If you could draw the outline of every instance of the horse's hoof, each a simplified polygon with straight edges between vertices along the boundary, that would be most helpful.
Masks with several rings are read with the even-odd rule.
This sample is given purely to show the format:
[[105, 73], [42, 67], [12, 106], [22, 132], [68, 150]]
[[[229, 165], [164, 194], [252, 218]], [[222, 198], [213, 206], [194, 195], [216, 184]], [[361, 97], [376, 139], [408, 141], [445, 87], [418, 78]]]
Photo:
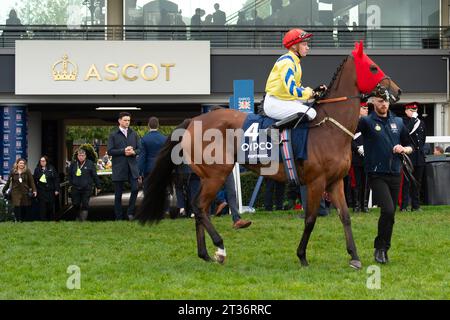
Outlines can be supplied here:
[[226, 256], [219, 254], [216, 253], [214, 257], [216, 262], [218, 262], [220, 264], [224, 264], [226, 259]]
[[213, 262], [214, 260], [208, 255], [199, 255], [200, 258], [206, 262]]
[[306, 259], [305, 257], [304, 259], [300, 259], [300, 262], [303, 267], [305, 267], [309, 266], [309, 264], [307, 260]]
[[358, 260], [351, 260], [349, 263], [350, 267], [355, 268], [353, 269], [360, 270], [362, 267], [362, 263]]

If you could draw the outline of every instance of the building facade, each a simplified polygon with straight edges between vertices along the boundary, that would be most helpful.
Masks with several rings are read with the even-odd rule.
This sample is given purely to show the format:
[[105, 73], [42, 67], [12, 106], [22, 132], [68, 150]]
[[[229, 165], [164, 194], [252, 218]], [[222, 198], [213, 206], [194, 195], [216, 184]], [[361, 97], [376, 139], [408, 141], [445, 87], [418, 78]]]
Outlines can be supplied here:
[[0, 97], [3, 139], [2, 145], [3, 175], [17, 156], [26, 156], [33, 167], [42, 153], [52, 156], [61, 171], [66, 159], [65, 127], [69, 125], [115, 125], [118, 111], [113, 108], [132, 108], [133, 122], [145, 124], [148, 116], [158, 116], [163, 124], [175, 124], [201, 113], [203, 105], [220, 104], [226, 106], [233, 91], [233, 79], [254, 79], [255, 102], [262, 100], [266, 78], [276, 58], [285, 52], [280, 42], [284, 34], [291, 26], [300, 26], [314, 33], [310, 54], [303, 63], [303, 83], [310, 87], [329, 82], [339, 64], [351, 51], [355, 41], [364, 40], [367, 54], [403, 89], [402, 100], [392, 108], [400, 115], [406, 102], [416, 101], [422, 104], [421, 112], [427, 125], [427, 135], [449, 135], [449, 19], [449, 0], [423, 0], [323, 0], [260, 0], [195, 1], [91, 0], [63, 0], [55, 1], [7, 0], [0, 10]]

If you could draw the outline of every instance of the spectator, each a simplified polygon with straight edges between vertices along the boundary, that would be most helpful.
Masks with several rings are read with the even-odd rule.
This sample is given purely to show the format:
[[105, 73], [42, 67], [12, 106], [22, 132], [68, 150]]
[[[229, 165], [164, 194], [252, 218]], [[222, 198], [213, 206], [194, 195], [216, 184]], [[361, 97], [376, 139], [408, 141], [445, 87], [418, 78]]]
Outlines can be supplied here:
[[276, 210], [283, 210], [283, 206], [285, 189], [285, 183], [272, 180], [273, 179], [265, 178], [266, 182], [266, 186], [265, 190], [264, 201], [265, 210], [268, 211], [273, 211], [273, 198], [275, 192], [275, 204]]
[[97, 165], [97, 170], [103, 170], [105, 169], [104, 166], [103, 160], [99, 159], [98, 158]]
[[20, 158], [15, 161], [15, 163], [9, 175], [9, 178], [2, 191], [5, 194], [10, 187], [11, 189], [11, 198], [15, 219], [20, 222], [24, 221], [31, 220], [31, 203], [32, 197], [36, 197], [37, 192], [32, 173], [27, 167], [27, 163], [25, 159]]
[[138, 162], [139, 168], [140, 182], [147, 183], [145, 179], [150, 173], [154, 166], [156, 158], [167, 139], [167, 137], [158, 132], [159, 126], [159, 120], [155, 117], [151, 117], [148, 121], [149, 132], [145, 134], [141, 140], [141, 144], [142, 148], [139, 157]]
[[205, 19], [203, 24], [206, 25], [213, 25], [213, 16], [212, 14], [208, 14], [205, 18]]
[[138, 192], [138, 184], [139, 170], [137, 158], [141, 150], [141, 143], [138, 134], [130, 128], [131, 114], [127, 112], [120, 112], [118, 120], [119, 124], [119, 128], [111, 133], [108, 140], [108, 154], [112, 156], [112, 180], [114, 184], [115, 196], [114, 208], [116, 220], [123, 220], [122, 203], [122, 196], [124, 183], [128, 181], [131, 186], [131, 192], [127, 214], [129, 220], [133, 220], [134, 216], [136, 200]]
[[110, 160], [110, 156], [109, 158], [108, 153], [106, 150], [105, 153], [102, 159], [102, 160], [104, 164], [105, 167]]
[[22, 25], [21, 20], [18, 18], [17, 13], [15, 10], [16, 9], [11, 9], [9, 13], [9, 17], [10, 18], [6, 19], [6, 25]]
[[34, 171], [34, 178], [35, 184], [37, 188], [37, 198], [39, 205], [39, 209], [40, 217], [42, 221], [47, 221], [56, 220], [55, 209], [56, 197], [60, 194], [59, 175], [54, 166], [50, 164], [47, 156], [43, 155], [40, 159]]
[[224, 26], [226, 22], [226, 16], [225, 12], [220, 10], [220, 5], [217, 3], [215, 3], [214, 6], [215, 11], [213, 14], [213, 24], [219, 26]]
[[450, 146], [449, 146], [445, 149], [445, 153], [450, 153]]
[[249, 25], [248, 24], [248, 22], [246, 18], [245, 12], [241, 11], [239, 11], [238, 14], [238, 19], [236, 23], [236, 25], [241, 26]]
[[86, 152], [83, 148], [76, 151], [76, 160], [70, 164], [68, 177], [71, 190], [72, 203], [77, 213], [77, 220], [82, 222], [87, 220], [89, 207], [89, 202], [94, 183], [97, 189], [96, 193], [100, 192], [101, 183], [94, 163], [90, 160], [86, 158]]
[[433, 154], [437, 156], [445, 154], [444, 153], [444, 149], [440, 146], [435, 146]]
[[192, 16], [191, 21], [191, 26], [200, 26], [202, 25], [202, 21], [201, 18], [205, 13], [205, 11], [204, 10], [200, 8], [196, 8], [195, 10], [195, 14]]
[[294, 183], [288, 183], [287, 188], [287, 193], [288, 203], [285, 207], [284, 209], [287, 210], [295, 210], [297, 205], [297, 200], [300, 200], [301, 203], [301, 195], [300, 188]]
[[378, 233], [374, 243], [374, 258], [377, 263], [386, 264], [389, 260], [387, 253], [391, 246], [391, 241], [395, 217], [395, 213], [400, 185], [400, 171], [401, 163], [399, 154], [403, 153], [410, 154], [412, 151], [408, 131], [404, 125], [402, 119], [394, 116], [389, 110], [389, 93], [387, 89], [380, 88], [376, 90], [375, 95], [368, 100], [374, 105], [374, 111], [368, 116], [360, 118], [356, 132], [361, 132], [364, 139], [365, 171], [368, 175], [369, 185], [373, 192], [374, 201], [380, 206], [381, 210], [380, 217], [378, 223]]
[[404, 178], [402, 188], [402, 196], [401, 211], [407, 211], [409, 200], [411, 197], [411, 211], [421, 211], [420, 206], [420, 189], [417, 187], [421, 184], [425, 166], [425, 155], [424, 148], [426, 137], [426, 129], [424, 121], [420, 120], [418, 116], [418, 103], [414, 102], [405, 105], [405, 110], [406, 118], [403, 119], [404, 124], [408, 131], [412, 144], [413, 152], [410, 156], [411, 161], [414, 168], [413, 175], [418, 185], [409, 181]]
[[[351, 146], [352, 150], [352, 166], [355, 185], [352, 189], [353, 208], [353, 212], [360, 212], [362, 208], [364, 212], [369, 212], [368, 205], [368, 193], [367, 179], [366, 175], [364, 171], [364, 141], [361, 132], [356, 132]], [[361, 103], [360, 110], [360, 118], [368, 115], [368, 107], [367, 103]]]
[[4, 39], [5, 46], [14, 46], [14, 43], [16, 39], [21, 39], [21, 38], [25, 31], [22, 25], [21, 21], [18, 17], [16, 11], [12, 8], [9, 13], [9, 17], [6, 21], [6, 27], [3, 32], [2, 35]]
[[235, 185], [235, 180], [233, 174], [234, 173], [230, 173], [226, 180], [224, 184], [226, 195], [228, 202], [223, 202], [218, 205], [216, 212], [216, 216], [220, 216], [223, 209], [228, 205], [231, 211], [232, 217], [233, 225], [232, 225], [234, 229], [239, 229], [246, 228], [250, 226], [252, 222], [247, 220], [242, 219], [239, 213], [236, 194]]
[[180, 211], [180, 216], [185, 217], [189, 217], [194, 218], [195, 216], [193, 209], [192, 204], [195, 198], [200, 191], [200, 179], [191, 169], [188, 164], [182, 164], [176, 167], [175, 175], [175, 189], [176, 193], [177, 205]]

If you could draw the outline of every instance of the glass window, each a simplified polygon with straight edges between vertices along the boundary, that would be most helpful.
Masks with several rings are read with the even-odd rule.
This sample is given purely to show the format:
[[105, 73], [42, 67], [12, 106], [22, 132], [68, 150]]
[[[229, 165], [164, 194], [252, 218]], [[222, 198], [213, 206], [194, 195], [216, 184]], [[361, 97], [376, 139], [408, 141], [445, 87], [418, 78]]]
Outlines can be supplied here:
[[69, 26], [90, 25], [105, 25], [106, 7], [106, 0], [2, 0], [2, 5], [0, 8], [0, 24], [11, 25], [65, 25]]
[[439, 26], [439, 20], [440, 22], [439, 15], [440, 11], [439, 10], [439, 0], [422, 0], [422, 6], [421, 4], [422, 12], [422, 21], [421, 25], [424, 26]]

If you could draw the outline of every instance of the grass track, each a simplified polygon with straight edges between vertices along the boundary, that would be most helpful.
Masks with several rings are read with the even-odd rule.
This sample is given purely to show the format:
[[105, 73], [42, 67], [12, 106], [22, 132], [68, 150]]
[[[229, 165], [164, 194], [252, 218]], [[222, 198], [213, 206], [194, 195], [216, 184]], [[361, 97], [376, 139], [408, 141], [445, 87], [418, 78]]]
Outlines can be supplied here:
[[[374, 209], [368, 214], [352, 215], [352, 226], [363, 269], [357, 272], [349, 267], [342, 226], [334, 210], [330, 216], [318, 219], [308, 246], [309, 267], [301, 268], [295, 253], [304, 224], [293, 212], [258, 213], [244, 216], [253, 220], [253, 226], [244, 230], [232, 230], [230, 217], [213, 218], [213, 222], [224, 239], [228, 255], [226, 264], [205, 263], [196, 256], [195, 224], [190, 219], [165, 220], [153, 227], [143, 227], [136, 223], [120, 222], [95, 222], [82, 224], [74, 222], [44, 223], [37, 222], [20, 224], [0, 223], [0, 299], [450, 299], [450, 207], [425, 207], [422, 213], [397, 213], [389, 265], [381, 266], [381, 290], [371, 290], [366, 287], [367, 267], [373, 264], [373, 242], [376, 232], [379, 209]], [[65, 287], [69, 275], [66, 271], [69, 265], [78, 265], [81, 270], [81, 290], [70, 290]], [[207, 240], [210, 256], [214, 254], [215, 249], [208, 236]]]

